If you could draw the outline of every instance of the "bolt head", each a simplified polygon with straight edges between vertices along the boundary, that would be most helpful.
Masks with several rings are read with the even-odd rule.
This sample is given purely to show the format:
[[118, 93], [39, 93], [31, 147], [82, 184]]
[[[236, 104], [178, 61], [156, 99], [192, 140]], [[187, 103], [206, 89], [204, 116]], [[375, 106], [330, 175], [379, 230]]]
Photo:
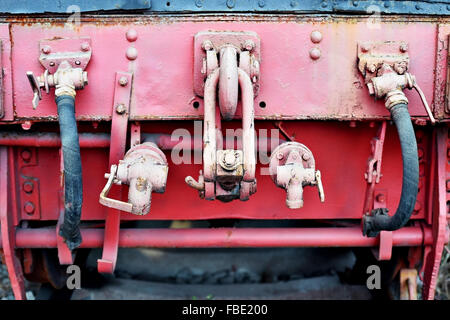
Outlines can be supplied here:
[[310, 154], [306, 153], [305, 152], [302, 156], [302, 159], [306, 161], [308, 161], [310, 158], [311, 157]]
[[41, 50], [43, 52], [41, 53], [48, 54], [51, 52], [51, 47], [47, 45], [43, 46]]
[[310, 55], [311, 59], [316, 60], [320, 58], [321, 57], [321, 53], [320, 49], [316, 48], [314, 48], [310, 50]]
[[255, 47], [255, 43], [251, 40], [246, 40], [244, 44], [244, 49], [248, 51], [254, 50], [252, 49]]
[[361, 51], [364, 52], [368, 52], [371, 48], [371, 46], [369, 44], [365, 43], [361, 45]]
[[402, 53], [403, 51], [403, 53], [408, 51], [409, 47], [408, 49], [408, 44], [404, 43], [403, 42], [400, 46], [400, 48], [399, 48]]
[[27, 130], [31, 129], [32, 123], [31, 121], [26, 121], [22, 123], [21, 126], [23, 130]]
[[23, 187], [23, 191], [27, 193], [31, 193], [33, 191], [34, 187], [34, 186], [33, 182], [29, 181], [25, 181], [27, 182], [24, 182]]
[[32, 154], [30, 150], [26, 149], [24, 149], [21, 153], [21, 155], [22, 159], [26, 162], [30, 161], [30, 160], [32, 156]]
[[282, 160], [284, 158], [284, 154], [282, 152], [278, 152], [277, 155], [276, 154], [278, 160]]
[[226, 153], [223, 159], [224, 163], [229, 166], [230, 166], [234, 165], [236, 158], [234, 154], [234, 153], [229, 152], [227, 153]]
[[202, 43], [202, 47], [205, 51], [209, 51], [213, 49], [213, 45], [211, 41], [210, 40], [206, 40]]
[[88, 42], [83, 42], [81, 45], [81, 50], [86, 52], [87, 51], [91, 50], [90, 49], [90, 46]]
[[32, 215], [34, 212], [35, 211], [35, 207], [33, 203], [31, 202], [26, 202], [24, 205], [24, 209], [25, 213], [29, 214], [27, 215]]
[[125, 113], [126, 112], [126, 108], [125, 105], [121, 104], [120, 104], [116, 106], [116, 113], [121, 115]]
[[82, 63], [78, 60], [76, 60], [75, 63], [76, 65], [80, 65]]
[[383, 194], [378, 194], [376, 198], [377, 202], [384, 203], [386, 202], [386, 196]]
[[121, 78], [120, 76], [119, 83], [121, 86], [126, 86], [128, 83], [128, 78], [124, 76], [122, 76]]
[[421, 210], [422, 208], [422, 206], [420, 202], [418, 200], [415, 204], [414, 209], [415, 212], [417, 212]]
[[53, 62], [51, 62], [48, 64], [52, 67], [55, 66], [55, 62], [51, 61]]
[[367, 66], [367, 70], [371, 73], [375, 73], [377, 69], [376, 65], [374, 64], [370, 64], [372, 65]]

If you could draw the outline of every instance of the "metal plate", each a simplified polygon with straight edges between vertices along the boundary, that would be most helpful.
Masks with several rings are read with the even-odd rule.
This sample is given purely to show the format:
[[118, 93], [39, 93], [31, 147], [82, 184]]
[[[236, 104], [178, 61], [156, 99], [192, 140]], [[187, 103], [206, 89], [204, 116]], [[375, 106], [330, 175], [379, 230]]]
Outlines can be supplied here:
[[82, 12], [90, 12], [100, 10], [100, 14], [105, 14], [109, 11], [129, 11], [144, 10], [150, 12], [178, 12], [182, 13], [191, 12], [275, 12], [334, 13], [358, 13], [374, 15], [385, 14], [409, 14], [432, 15], [450, 15], [450, 2], [446, 0], [395, 1], [391, 0], [374, 0], [370, 1], [348, 0], [247, 0], [243, 1], [233, 0], [139, 0], [132, 1], [122, 0], [62, 0], [58, 1], [50, 0], [33, 1], [23, 0], [2, 0], [0, 11], [15, 14], [38, 13], [70, 13], [75, 11]]

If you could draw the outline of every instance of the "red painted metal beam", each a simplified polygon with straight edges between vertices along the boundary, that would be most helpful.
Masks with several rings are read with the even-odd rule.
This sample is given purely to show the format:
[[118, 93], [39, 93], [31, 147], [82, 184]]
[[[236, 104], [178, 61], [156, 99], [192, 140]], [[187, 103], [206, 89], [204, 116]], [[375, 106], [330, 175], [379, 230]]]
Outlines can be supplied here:
[[[370, 247], [379, 245], [379, 238], [372, 238], [364, 237], [359, 227], [349, 227], [347, 228], [234, 228], [194, 229], [120, 229], [119, 240], [119, 247], [158, 247], [162, 248], [187, 247], [205, 248], [210, 247]], [[53, 248], [57, 246], [56, 233], [54, 228], [43, 228], [39, 229], [16, 229], [16, 247], [21, 248]], [[416, 246], [429, 245], [433, 243], [431, 228], [425, 227], [422, 232], [422, 227], [405, 227], [392, 233], [392, 246]], [[104, 238], [104, 229], [81, 229], [83, 241], [80, 248], [97, 248], [103, 246]]]
[[[32, 147], [51, 147], [56, 148], [61, 147], [61, 141], [59, 133], [38, 133], [34, 134], [28, 133], [6, 132], [0, 132], [0, 145], [7, 146]], [[175, 139], [169, 134], [150, 134], [142, 133], [142, 141], [154, 142], [161, 150], [171, 150], [176, 147], [180, 149], [189, 150], [202, 150], [203, 143], [202, 136], [185, 137], [182, 139]], [[81, 148], [109, 148], [110, 144], [110, 134], [106, 133], [79, 133], [79, 142]], [[265, 145], [265, 149], [269, 152], [274, 148], [286, 140], [266, 138], [258, 138], [257, 149]], [[223, 148], [229, 148], [242, 149], [242, 138], [237, 136], [237, 140], [230, 146], [226, 146], [226, 139], [223, 139]]]
[[[60, 135], [56, 133], [49, 133], [23, 134], [15, 132], [0, 132], [0, 145], [9, 146], [36, 147], [61, 147], [61, 142]], [[80, 148], [107, 148], [110, 144], [110, 134], [88, 133], [79, 133]]]

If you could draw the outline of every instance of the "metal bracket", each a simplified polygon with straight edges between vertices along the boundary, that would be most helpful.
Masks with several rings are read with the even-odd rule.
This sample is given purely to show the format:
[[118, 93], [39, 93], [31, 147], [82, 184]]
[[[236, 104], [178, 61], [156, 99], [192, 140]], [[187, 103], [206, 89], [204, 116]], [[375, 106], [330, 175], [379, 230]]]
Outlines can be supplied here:
[[[109, 168], [120, 161], [124, 157], [126, 145], [127, 130], [128, 124], [130, 103], [132, 84], [132, 74], [127, 72], [116, 72], [114, 97], [112, 113], [111, 138], [109, 161]], [[117, 258], [120, 224], [120, 210], [109, 208], [107, 214], [105, 224], [105, 234], [102, 258], [98, 260], [98, 271], [101, 273], [113, 273], [114, 271]], [[111, 191], [113, 198], [121, 198], [121, 187]]]
[[379, 126], [377, 133], [371, 140], [371, 155], [369, 156], [367, 170], [364, 176], [367, 181], [367, 185], [364, 205], [362, 215], [370, 214], [374, 206], [376, 199], [374, 196], [375, 190], [375, 184], [379, 183], [382, 175], [381, 172], [382, 156], [387, 124], [384, 120]]
[[388, 65], [399, 74], [403, 74], [409, 69], [409, 62], [408, 45], [406, 42], [390, 41], [378, 42], [367, 41], [358, 43], [358, 68], [359, 70], [365, 78], [366, 84], [373, 78], [377, 76], [377, 72], [384, 64]]
[[40, 220], [41, 216], [40, 195], [40, 184], [39, 177], [42, 170], [38, 165], [37, 150], [36, 148], [20, 148], [18, 151], [18, 168], [20, 188], [20, 214], [21, 220]]
[[88, 37], [83, 37], [79, 38], [74, 38], [41, 40], [39, 43], [39, 49], [41, 53], [39, 59], [42, 66], [52, 74], [56, 72], [62, 62], [67, 61], [72, 68], [80, 68], [84, 71], [89, 62], [92, 54], [91, 45], [91, 39]]
[[408, 72], [409, 66], [408, 43], [404, 42], [388, 41], [383, 42], [363, 42], [358, 44], [358, 69], [365, 78], [365, 82], [369, 90], [370, 95], [374, 95], [376, 99], [385, 98], [386, 102], [385, 106], [389, 109], [396, 104], [401, 103], [409, 103], [402, 90], [406, 88], [410, 89], [414, 88], [419, 95], [425, 109], [432, 124], [436, 122], [425, 96], [423, 92], [417, 83], [415, 77]]
[[33, 97], [32, 101], [33, 109], [36, 109], [38, 103], [42, 98], [41, 88], [44, 88], [48, 95], [50, 87], [60, 88], [67, 85], [71, 91], [84, 88], [87, 83], [87, 72], [84, 71], [90, 60], [92, 52], [91, 47], [91, 41], [89, 37], [83, 37], [74, 39], [61, 39], [41, 40], [39, 44], [40, 55], [39, 60], [41, 64], [45, 69], [44, 73], [37, 77], [31, 71], [27, 71], [26, 74], [33, 92]]
[[204, 97], [204, 84], [206, 79], [214, 69], [218, 67], [218, 55], [224, 46], [231, 46], [236, 49], [239, 59], [239, 67], [247, 73], [252, 81], [254, 90], [254, 96], [257, 97], [259, 90], [259, 62], [261, 58], [260, 49], [260, 40], [258, 36], [255, 32], [237, 32], [215, 31], [204, 31], [196, 34], [194, 38], [194, 91], [197, 96]]
[[24, 278], [21, 263], [16, 255], [15, 246], [15, 226], [12, 220], [13, 216], [12, 211], [8, 210], [8, 192], [12, 189], [8, 187], [8, 148], [3, 146], [4, 147], [0, 147], [0, 232], [3, 252], [9, 276], [11, 281], [11, 285], [16, 299], [21, 300], [26, 299]]

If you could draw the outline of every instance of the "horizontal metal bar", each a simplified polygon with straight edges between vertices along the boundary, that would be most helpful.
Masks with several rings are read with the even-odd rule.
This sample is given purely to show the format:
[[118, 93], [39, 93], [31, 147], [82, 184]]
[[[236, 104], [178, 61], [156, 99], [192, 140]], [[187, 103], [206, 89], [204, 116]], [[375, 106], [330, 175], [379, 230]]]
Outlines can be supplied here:
[[42, 0], [38, 1], [20, 0], [2, 0], [0, 7], [0, 12], [16, 14], [45, 13], [56, 13], [91, 12], [97, 11], [98, 15], [110, 11], [134, 11], [179, 13], [196, 12], [277, 12], [312, 13], [357, 13], [373, 15], [384, 14], [411, 14], [434, 15], [450, 15], [450, 0], [418, 0], [414, 1], [386, 0], [269, 0], [163, 0], [136, 0], [132, 1], [122, 0]]
[[[0, 145], [9, 146], [32, 147], [61, 147], [61, 140], [58, 133], [28, 133], [6, 132], [0, 132]], [[203, 147], [202, 136], [184, 137], [180, 140], [177, 139], [173, 140], [171, 134], [152, 134], [142, 133], [142, 140], [146, 142], [153, 142], [163, 150], [171, 150], [176, 147], [179, 149], [190, 150], [202, 150]], [[81, 148], [109, 148], [110, 144], [110, 134], [104, 133], [79, 133], [79, 142]], [[271, 152], [273, 148], [286, 141], [281, 139], [263, 138], [258, 138], [257, 148], [265, 147], [265, 151]], [[234, 142], [233, 149], [242, 149], [242, 140], [239, 136]], [[223, 139], [223, 148], [227, 148], [226, 143], [226, 139]]]
[[[0, 145], [9, 146], [36, 147], [61, 147], [61, 142], [60, 135], [57, 133], [28, 133], [6, 132], [0, 132]], [[85, 148], [108, 148], [110, 144], [110, 134], [94, 133], [79, 133], [79, 137], [80, 147]]]
[[[166, 248], [189, 247], [201, 248], [216, 247], [371, 247], [379, 245], [379, 238], [370, 238], [363, 236], [360, 228], [354, 227], [347, 228], [236, 228], [188, 229], [120, 229], [119, 247], [151, 247]], [[20, 228], [16, 230], [16, 248], [53, 248], [57, 247], [56, 234], [55, 228], [26, 229]], [[432, 235], [431, 228], [425, 227], [423, 231], [421, 227], [405, 227], [393, 232], [393, 246], [419, 246], [432, 244]], [[86, 229], [81, 230], [83, 241], [80, 248], [98, 248], [103, 246], [104, 236], [104, 229]]]

